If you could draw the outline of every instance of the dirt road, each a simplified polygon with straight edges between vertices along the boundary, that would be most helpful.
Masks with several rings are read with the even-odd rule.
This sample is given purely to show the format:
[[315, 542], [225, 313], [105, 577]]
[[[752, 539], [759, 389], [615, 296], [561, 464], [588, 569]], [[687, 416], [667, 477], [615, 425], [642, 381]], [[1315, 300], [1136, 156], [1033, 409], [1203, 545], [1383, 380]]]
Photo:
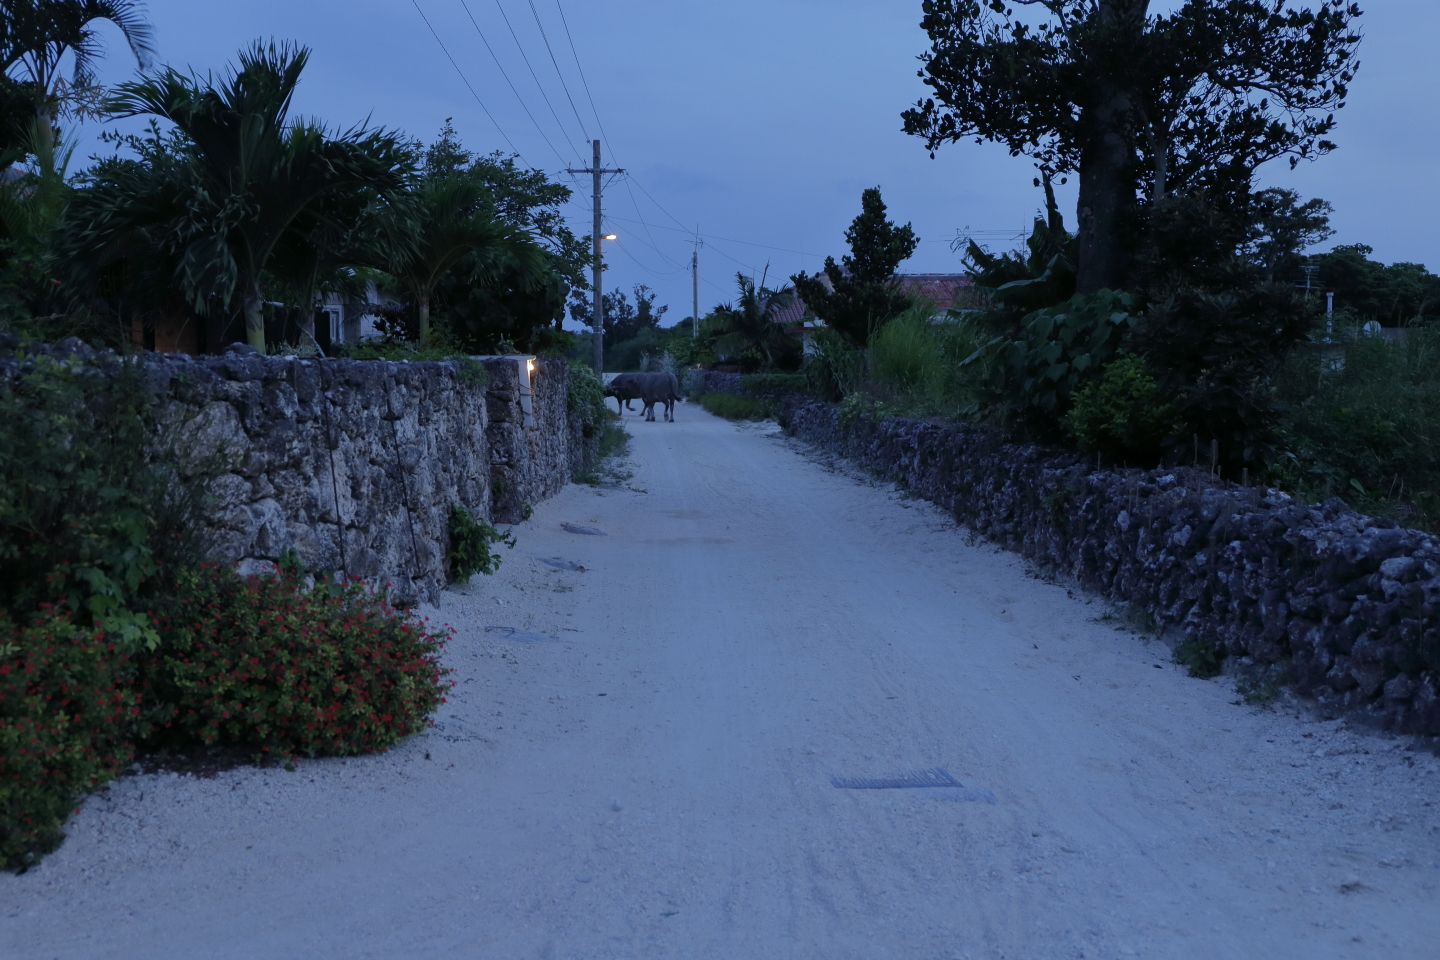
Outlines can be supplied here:
[[[619, 486], [573, 487], [538, 508], [497, 577], [454, 591], [433, 615], [459, 628], [448, 654], [458, 685], [434, 729], [382, 757], [302, 763], [298, 771], [234, 770], [206, 780], [165, 774], [128, 776], [85, 804], [62, 850], [26, 876], [0, 876], [0, 955], [9, 958], [673, 958], [1225, 958], [1436, 957], [1440, 935], [1440, 777], [1434, 755], [1401, 741], [1238, 704], [1229, 682], [1189, 680], [1162, 647], [1115, 626], [1101, 603], [1029, 577], [1016, 557], [976, 543], [928, 506], [829, 468], [768, 426], [733, 426], [683, 404], [674, 425], [630, 419], [633, 476]], [[860, 781], [917, 777], [955, 785], [854, 789]]]

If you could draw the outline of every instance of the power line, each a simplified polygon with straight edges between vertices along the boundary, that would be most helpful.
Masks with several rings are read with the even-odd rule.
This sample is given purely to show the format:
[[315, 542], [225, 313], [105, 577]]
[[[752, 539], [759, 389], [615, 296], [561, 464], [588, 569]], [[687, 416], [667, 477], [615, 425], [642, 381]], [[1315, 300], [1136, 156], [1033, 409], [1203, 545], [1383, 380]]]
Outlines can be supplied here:
[[623, 245], [618, 245], [622, 251], [634, 262], [654, 278], [658, 281], [672, 280], [686, 272], [685, 269], [680, 270], [669, 273], [656, 269], [646, 264], [640, 260], [627, 248]]
[[637, 179], [636, 186], [639, 186], [642, 192], [664, 213], [672, 219], [680, 228], [688, 233], [688, 228], [680, 221], [666, 210], [644, 187]]
[[533, 0], [527, 0], [544, 43], [560, 82], [584, 137], [588, 143], [590, 138], [566, 83], [563, 73], [560, 69], [537, 9]]
[[[759, 247], [767, 249], [820, 258], [821, 255], [806, 251], [802, 251], [789, 248], [782, 248], [771, 245], [757, 243], [749, 241], [743, 241], [701, 233], [700, 237], [708, 239]], [[697, 232], [692, 229], [684, 229], [659, 225], [652, 225], [654, 229], [658, 229], [684, 233], [688, 236], [695, 236]], [[625, 218], [613, 217], [618, 220], [624, 220]], [[644, 222], [642, 221], [628, 221], [632, 222]]]
[[605, 142], [612, 142], [604, 128], [594, 101], [592, 93], [588, 84], [588, 80], [585, 75], [564, 12], [561, 0], [556, 0], [557, 9], [560, 14], [571, 50], [589, 102], [603, 138]]
[[523, 158], [518, 148], [503, 130], [480, 98], [447, 48], [420, 6], [418, 0], [412, 0], [412, 2], [449, 61], [451, 62], [462, 81], [486, 115], [517, 156]]
[[[626, 179], [627, 190], [641, 224], [649, 241], [649, 245], [669, 264], [669, 259], [659, 248], [650, 232], [649, 224], [645, 221], [633, 192], [630, 188], [630, 180]], [[672, 267], [683, 270], [683, 265], [670, 263]]]
[[461, 5], [501, 73], [541, 136], [563, 165], [566, 162], [545, 133], [514, 85], [474, 17], [465, 0], [460, 0]]
[[496, 5], [521, 54], [523, 60], [536, 84], [562, 135], [573, 150], [573, 145], [546, 91], [528, 58], [526, 51], [508, 17], [500, 0], [495, 0]]
[[[568, 20], [564, 13], [562, 0], [556, 0], [556, 4], [576, 66], [586, 93], [587, 98], [602, 136], [606, 142], [611, 144], [611, 150], [612, 160], [616, 160], [613, 145], [613, 141], [605, 130], [593, 97], [593, 92], [588, 83], [588, 79], [584, 72], [573, 37], [568, 25]], [[627, 180], [627, 190], [629, 181], [633, 181], [635, 186], [639, 187], [642, 193], [663, 213], [678, 225], [682, 232], [688, 235], [692, 233], [684, 224], [664, 207], [644, 186], [632, 173]], [[632, 193], [631, 197], [641, 224], [646, 230], [647, 236], [650, 240], [650, 245], [663, 259], [668, 260], [655, 244], [653, 238], [649, 236], [650, 225], [646, 222]], [[754, 268], [731, 256], [717, 247], [715, 251], [743, 267], [753, 270]], [[804, 256], [817, 256], [801, 251], [786, 250], [783, 248], [772, 248], [786, 252], [797, 253]], [[707, 278], [702, 278], [709, 284], [724, 294], [724, 290], [716, 285]], [[729, 240], [725, 238], [713, 237], [716, 239], [728, 242], [747, 244], [749, 242]], [[639, 260], [626, 250], [627, 255], [639, 265]], [[748, 244], [754, 246], [767, 247], [763, 244]], [[660, 229], [673, 229], [670, 228], [656, 226]], [[626, 219], [612, 217], [612, 219]]]

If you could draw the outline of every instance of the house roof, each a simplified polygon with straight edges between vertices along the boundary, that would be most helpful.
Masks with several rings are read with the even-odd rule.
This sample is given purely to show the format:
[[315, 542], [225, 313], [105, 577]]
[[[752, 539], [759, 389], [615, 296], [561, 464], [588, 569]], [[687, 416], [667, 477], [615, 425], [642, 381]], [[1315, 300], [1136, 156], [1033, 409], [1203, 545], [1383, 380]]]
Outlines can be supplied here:
[[805, 316], [806, 306], [802, 300], [796, 297], [792, 303], [784, 309], [776, 310], [771, 319], [775, 322], [787, 325], [797, 323]]
[[905, 292], [913, 296], [931, 301], [940, 310], [955, 308], [960, 309], [970, 307], [974, 293], [974, 286], [971, 278], [964, 274], [923, 273], [919, 274], [899, 274], [896, 278]]
[[[978, 306], [978, 292], [967, 274], [918, 273], [896, 275], [900, 288], [909, 295], [930, 301], [938, 311], [950, 309], [969, 309]], [[793, 305], [778, 314], [776, 319], [786, 323], [798, 322], [806, 313], [805, 303], [797, 297]], [[827, 274], [820, 270], [815, 276], [828, 290], [833, 291], [833, 286]]]

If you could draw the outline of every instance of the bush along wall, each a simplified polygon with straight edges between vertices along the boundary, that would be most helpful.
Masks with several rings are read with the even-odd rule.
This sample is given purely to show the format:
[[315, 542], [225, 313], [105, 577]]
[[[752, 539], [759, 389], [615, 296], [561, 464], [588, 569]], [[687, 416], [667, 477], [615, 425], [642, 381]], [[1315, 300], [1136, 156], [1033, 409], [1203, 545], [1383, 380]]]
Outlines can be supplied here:
[[791, 398], [781, 418], [789, 433], [849, 458], [948, 510], [971, 530], [1109, 598], [1143, 608], [1194, 657], [1233, 669], [1286, 671], [1298, 693], [1313, 697], [1327, 715], [1358, 714], [1384, 728], [1407, 734], [1440, 735], [1440, 542], [1432, 536], [1353, 512], [1336, 497], [1313, 506], [1276, 491], [1219, 482], [1204, 469], [1101, 471], [1081, 457], [1035, 446], [1011, 444], [991, 429], [860, 413], [841, 421], [839, 407]]
[[809, 388], [805, 374], [754, 374], [746, 375], [706, 370], [687, 370], [682, 377], [682, 388], [688, 397], [714, 393], [724, 393], [766, 399], [779, 399], [796, 394], [808, 394]]

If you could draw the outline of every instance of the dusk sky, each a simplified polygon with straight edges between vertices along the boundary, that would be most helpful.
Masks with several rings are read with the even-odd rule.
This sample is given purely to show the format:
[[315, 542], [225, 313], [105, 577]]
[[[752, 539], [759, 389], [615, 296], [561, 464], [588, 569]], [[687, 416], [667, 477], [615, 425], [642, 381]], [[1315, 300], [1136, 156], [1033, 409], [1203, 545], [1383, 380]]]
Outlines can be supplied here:
[[[902, 134], [899, 113], [927, 91], [916, 76], [916, 56], [926, 48], [919, 0], [736, 0], [716, 4], [650, 0], [254, 0], [241, 4], [191, 0], [150, 0], [148, 8], [162, 62], [200, 72], [223, 69], [241, 46], [259, 37], [298, 41], [314, 51], [295, 108], [340, 127], [366, 120], [430, 141], [448, 116], [472, 151], [515, 150], [525, 162], [563, 180], [565, 167], [589, 165], [588, 138], [601, 138], [605, 164], [628, 170], [605, 191], [606, 228], [620, 239], [607, 245], [606, 289], [648, 284], [670, 308], [667, 324], [690, 315], [692, 233], [700, 228], [700, 311], [734, 297], [736, 271], [782, 277], [845, 253], [843, 230], [858, 212], [861, 189], [879, 185], [894, 220], [911, 222], [923, 242], [904, 272], [953, 272], [960, 268], [949, 242], [968, 227], [997, 248], [1013, 247], [1041, 200], [1030, 161], [992, 145], [958, 144], [942, 149], [932, 162], [920, 141]], [[1433, 0], [1372, 0], [1364, 4], [1362, 66], [1336, 135], [1339, 151], [1291, 172], [1283, 160], [1260, 169], [1261, 185], [1289, 187], [1334, 203], [1335, 243], [1367, 243], [1379, 260], [1420, 262], [1440, 269], [1440, 192], [1435, 175], [1440, 146], [1440, 4]], [[113, 30], [102, 78], [115, 83], [134, 74], [134, 63]], [[590, 181], [584, 177], [568, 210], [576, 233], [590, 233]], [[101, 149], [93, 122], [81, 128], [79, 158]], [[1061, 197], [1072, 226], [1074, 195]]]

